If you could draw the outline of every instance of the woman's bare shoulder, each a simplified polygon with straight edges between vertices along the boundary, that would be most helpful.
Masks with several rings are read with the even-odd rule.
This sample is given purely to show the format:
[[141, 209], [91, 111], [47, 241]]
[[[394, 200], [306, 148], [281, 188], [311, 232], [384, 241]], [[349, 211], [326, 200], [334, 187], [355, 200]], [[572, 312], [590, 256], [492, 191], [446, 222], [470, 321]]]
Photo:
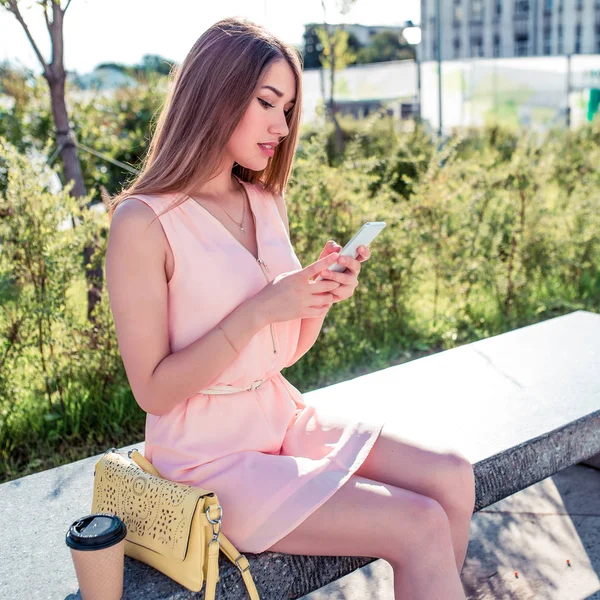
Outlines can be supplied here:
[[112, 216], [111, 225], [116, 219], [118, 224], [125, 221], [130, 226], [137, 226], [148, 225], [159, 220], [154, 217], [161, 217], [165, 210], [172, 205], [173, 198], [173, 194], [134, 194], [123, 199], [116, 208]]
[[168, 202], [168, 197], [161, 195], [151, 195], [147, 194], [139, 195], [138, 194], [125, 197], [116, 208], [113, 214], [113, 219], [119, 211], [123, 214], [122, 218], [131, 219], [135, 219], [142, 218], [144, 214], [151, 216], [160, 214], [163, 208]]
[[112, 238], [124, 242], [128, 245], [132, 243], [153, 244], [157, 243], [164, 249], [164, 232], [158, 217], [161, 209], [153, 205], [148, 196], [132, 196], [124, 199], [116, 208], [111, 218], [110, 233]]

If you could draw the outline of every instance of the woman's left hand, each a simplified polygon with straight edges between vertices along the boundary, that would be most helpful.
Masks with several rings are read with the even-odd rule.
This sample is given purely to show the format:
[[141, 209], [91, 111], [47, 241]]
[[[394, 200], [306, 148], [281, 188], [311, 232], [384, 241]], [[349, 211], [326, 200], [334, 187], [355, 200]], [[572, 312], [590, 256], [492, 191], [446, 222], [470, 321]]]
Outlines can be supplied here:
[[[343, 273], [332, 271], [325, 271], [321, 272], [321, 276], [326, 279], [338, 282], [340, 285], [330, 293], [334, 296], [333, 303], [339, 302], [352, 296], [356, 287], [358, 286], [358, 277], [361, 267], [361, 263], [369, 259], [371, 255], [367, 246], [359, 246], [358, 251], [358, 255], [356, 259], [346, 256], [341, 258], [337, 261], [347, 269]], [[325, 247], [319, 256], [319, 260], [333, 252], [340, 252], [343, 247], [330, 240]]]

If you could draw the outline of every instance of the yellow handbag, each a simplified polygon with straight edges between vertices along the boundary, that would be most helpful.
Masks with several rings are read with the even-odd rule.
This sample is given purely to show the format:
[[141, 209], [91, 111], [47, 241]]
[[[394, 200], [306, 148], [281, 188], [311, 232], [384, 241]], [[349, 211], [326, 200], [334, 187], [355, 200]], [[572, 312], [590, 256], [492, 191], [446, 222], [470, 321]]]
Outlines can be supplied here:
[[219, 573], [218, 561], [220, 548], [240, 571], [252, 600], [260, 600], [250, 572], [247, 558], [238, 552], [221, 531], [222, 511], [215, 493], [198, 487], [186, 485], [164, 479], [147, 459], [136, 449], [129, 451], [127, 458], [111, 447], [95, 465], [92, 512], [116, 514], [125, 522], [127, 529], [125, 541], [125, 554], [152, 566], [191, 591], [198, 592], [206, 581], [205, 600], [214, 600]]

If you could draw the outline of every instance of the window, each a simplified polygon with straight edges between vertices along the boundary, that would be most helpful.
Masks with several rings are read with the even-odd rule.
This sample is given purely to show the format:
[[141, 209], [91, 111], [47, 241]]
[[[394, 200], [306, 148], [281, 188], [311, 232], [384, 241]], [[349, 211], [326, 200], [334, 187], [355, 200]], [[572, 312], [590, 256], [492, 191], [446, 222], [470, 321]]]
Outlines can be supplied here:
[[455, 38], [453, 41], [454, 53], [454, 57], [459, 59], [460, 55], [460, 51], [461, 43], [460, 38]]
[[558, 37], [557, 51], [559, 55], [563, 54], [564, 52], [563, 28], [562, 24], [559, 24], [557, 29]]
[[551, 37], [551, 31], [550, 27], [546, 27], [544, 30], [544, 54], [546, 55], [550, 55], [551, 53], [552, 48]]
[[500, 57], [501, 55], [500, 36], [497, 34], [494, 35], [493, 44], [493, 56], [496, 58]]
[[515, 13], [518, 14], [528, 14], [530, 9], [530, 4], [529, 0], [517, 0], [515, 6]]
[[576, 26], [574, 52], [577, 54], [581, 53], [581, 31], [582, 29], [581, 24], [578, 23]]
[[515, 37], [515, 56], [527, 56], [529, 52], [529, 38], [527, 34], [517, 34]]
[[481, 21], [483, 18], [483, 0], [472, 0], [471, 15], [473, 20]]
[[460, 6], [456, 5], [454, 7], [454, 27], [459, 26], [462, 20], [462, 9]]
[[480, 37], [471, 38], [471, 57], [483, 57], [484, 53], [483, 52], [483, 39]]
[[496, 15], [500, 16], [502, 13], [502, 0], [496, 0], [496, 4], [495, 11]]
[[552, 12], [553, 0], [545, 0], [544, 5], [544, 11], [548, 13], [550, 13]]

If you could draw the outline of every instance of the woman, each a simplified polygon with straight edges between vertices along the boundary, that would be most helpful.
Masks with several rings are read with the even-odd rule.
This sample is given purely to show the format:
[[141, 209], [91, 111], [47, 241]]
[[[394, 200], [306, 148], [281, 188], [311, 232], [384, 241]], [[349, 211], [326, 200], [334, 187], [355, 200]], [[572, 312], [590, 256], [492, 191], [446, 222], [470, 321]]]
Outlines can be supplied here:
[[[160, 116], [141, 175], [111, 203], [111, 227], [106, 258], [107, 282], [120, 350], [135, 399], [146, 413], [145, 455], [166, 479], [216, 490], [223, 507], [223, 531], [241, 552], [277, 551], [291, 554], [372, 556], [384, 558], [393, 566], [396, 598], [464, 598], [459, 575], [465, 556], [474, 501], [473, 468], [460, 454], [422, 448], [394, 436], [381, 423], [359, 422], [306, 405], [299, 391], [280, 374], [282, 369], [296, 362], [310, 349], [332, 304], [348, 299], [357, 287], [361, 264], [371, 256], [363, 246], [357, 259], [347, 260], [347, 272], [327, 274], [326, 268], [337, 260], [341, 246], [328, 242], [317, 261], [303, 268], [291, 247], [284, 194], [297, 142], [302, 98], [302, 67], [295, 51], [255, 24], [239, 19], [224, 19], [202, 34], [177, 72]], [[312, 281], [321, 272], [324, 280]]]

